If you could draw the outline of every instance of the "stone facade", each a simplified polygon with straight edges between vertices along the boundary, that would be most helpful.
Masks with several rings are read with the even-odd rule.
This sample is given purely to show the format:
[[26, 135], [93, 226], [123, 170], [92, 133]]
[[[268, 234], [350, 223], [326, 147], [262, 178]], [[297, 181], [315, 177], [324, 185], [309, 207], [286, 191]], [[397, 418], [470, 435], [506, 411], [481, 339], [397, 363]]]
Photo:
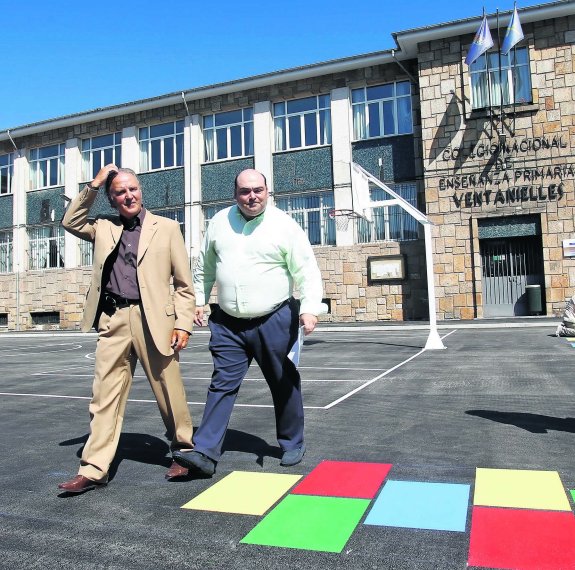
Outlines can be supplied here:
[[427, 42], [420, 45], [419, 73], [425, 182], [425, 198], [427, 213], [434, 224], [435, 280], [438, 303], [438, 318], [466, 319], [483, 316], [483, 291], [480, 250], [477, 221], [485, 218], [536, 215], [540, 218], [543, 255], [546, 313], [559, 315], [575, 289], [575, 259], [563, 256], [562, 240], [573, 238], [575, 209], [574, 175], [575, 171], [575, 78], [573, 37], [569, 41], [568, 30], [575, 28], [575, 18], [538, 22], [524, 26], [525, 39], [522, 45], [529, 45], [533, 103], [507, 107], [493, 109], [492, 113], [471, 110], [468, 75], [463, 62], [472, 36]]

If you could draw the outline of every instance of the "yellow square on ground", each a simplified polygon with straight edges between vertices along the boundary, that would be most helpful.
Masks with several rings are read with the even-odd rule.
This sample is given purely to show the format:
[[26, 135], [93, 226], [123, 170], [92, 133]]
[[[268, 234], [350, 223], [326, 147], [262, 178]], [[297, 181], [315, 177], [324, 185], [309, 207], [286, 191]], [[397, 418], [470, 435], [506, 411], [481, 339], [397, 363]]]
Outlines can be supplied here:
[[568, 498], [558, 473], [553, 471], [491, 469], [477, 468], [474, 496], [474, 505], [497, 507], [504, 507], [564, 511], [570, 511], [571, 509]]
[[180, 508], [239, 514], [262, 515], [293, 487], [297, 481], [301, 479], [301, 475], [276, 474], [268, 473], [234, 471]]

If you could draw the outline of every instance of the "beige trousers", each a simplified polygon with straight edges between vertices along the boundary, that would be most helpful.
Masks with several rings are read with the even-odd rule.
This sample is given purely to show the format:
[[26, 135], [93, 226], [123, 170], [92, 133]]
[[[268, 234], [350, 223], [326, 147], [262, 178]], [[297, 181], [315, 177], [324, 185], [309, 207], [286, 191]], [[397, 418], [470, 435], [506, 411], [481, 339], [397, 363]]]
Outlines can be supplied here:
[[139, 360], [148, 378], [168, 433], [172, 438], [171, 449], [192, 449], [192, 423], [180, 372], [178, 355], [165, 356], [158, 352], [145, 323], [139, 304], [117, 310], [112, 316], [103, 313], [99, 319], [92, 399], [89, 407], [90, 417], [90, 435], [83, 450], [79, 474], [93, 480], [106, 480], [111, 462], [116, 452], [121, 431], [126, 404], [136, 364]]

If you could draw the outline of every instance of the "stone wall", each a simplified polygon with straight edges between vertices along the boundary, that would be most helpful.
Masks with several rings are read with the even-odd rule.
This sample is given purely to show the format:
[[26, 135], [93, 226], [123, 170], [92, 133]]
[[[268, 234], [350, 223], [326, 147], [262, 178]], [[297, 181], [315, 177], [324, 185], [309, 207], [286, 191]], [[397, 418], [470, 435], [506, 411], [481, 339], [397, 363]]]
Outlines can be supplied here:
[[438, 318], [468, 319], [482, 316], [482, 289], [477, 220], [482, 218], [536, 214], [541, 218], [547, 314], [561, 314], [566, 301], [575, 291], [575, 258], [563, 257], [562, 240], [575, 238], [575, 192], [575, 72], [573, 66], [575, 51], [573, 34], [569, 30], [575, 29], [575, 17], [558, 21], [546, 21], [524, 26], [525, 39], [520, 45], [528, 45], [533, 101], [502, 109], [472, 111], [468, 68], [463, 61], [473, 38], [469, 36], [420, 44], [419, 71], [425, 190], [427, 214], [433, 222]]

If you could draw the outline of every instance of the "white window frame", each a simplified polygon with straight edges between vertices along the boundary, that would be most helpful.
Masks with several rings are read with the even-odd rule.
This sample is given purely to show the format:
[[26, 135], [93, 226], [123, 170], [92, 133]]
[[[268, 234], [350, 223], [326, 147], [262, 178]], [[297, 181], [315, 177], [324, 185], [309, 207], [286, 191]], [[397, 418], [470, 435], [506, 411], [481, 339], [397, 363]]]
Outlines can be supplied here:
[[[356, 243], [368, 243], [386, 241], [402, 242], [407, 241], [413, 241], [419, 239], [419, 226], [418, 221], [399, 206], [381, 206], [372, 208], [373, 223], [360, 218], [356, 219]], [[417, 208], [417, 182], [406, 182], [404, 183], [387, 183], [388, 186], [412, 205]], [[372, 202], [389, 199], [389, 195], [377, 187], [370, 187], [370, 193]]]
[[63, 268], [65, 256], [64, 245], [64, 231], [60, 223], [40, 226], [33, 226], [28, 228], [28, 270], [41, 270], [59, 268]]
[[[207, 163], [236, 158], [253, 156], [254, 152], [254, 140], [253, 107], [246, 108], [207, 115], [203, 117], [204, 151], [204, 161]], [[233, 130], [239, 127], [240, 131], [241, 145], [241, 150], [240, 154], [232, 154], [232, 142]], [[223, 135], [226, 137], [225, 153], [221, 152], [218, 135]], [[240, 120], [234, 120], [231, 115], [239, 112], [241, 116]], [[221, 154], [226, 154], [223, 156], [218, 156]]]
[[[274, 197], [275, 205], [296, 220], [305, 232], [312, 245], [336, 245], [336, 233], [335, 220], [329, 216], [329, 212], [334, 209], [334, 196], [333, 192], [313, 192], [315, 193], [276, 195]], [[319, 199], [319, 205], [315, 206], [310, 206], [305, 204], [306, 199]], [[311, 218], [316, 217], [316, 220]], [[317, 225], [319, 221], [319, 228]]]
[[9, 153], [0, 155], [0, 180], [5, 181], [5, 184], [0, 183], [0, 195], [5, 195], [12, 194], [12, 184], [14, 164], [14, 153]]
[[[492, 51], [482, 55], [469, 67], [472, 105], [473, 110], [500, 106], [502, 93], [504, 105], [532, 103], [532, 87], [528, 48], [524, 47], [513, 48], [506, 56], [496, 51]], [[525, 94], [516, 98], [516, 85], [521, 85]], [[501, 56], [501, 82], [499, 71], [500, 67], [499, 62]], [[520, 63], [513, 65], [519, 59]]]
[[[392, 82], [379, 85], [367, 86], [352, 90], [353, 140], [355, 141], [411, 134], [413, 133], [413, 116], [411, 86], [410, 80]], [[399, 125], [400, 105], [408, 103], [407, 113], [409, 120], [409, 130], [400, 130]], [[378, 130], [377, 134], [370, 134], [371, 123], [375, 120], [372, 116], [371, 110], [372, 106], [376, 106], [378, 113], [378, 120], [376, 124]], [[391, 105], [393, 117], [392, 129], [385, 119], [385, 108], [385, 106]], [[389, 88], [391, 92], [390, 96], [379, 97], [372, 95], [376, 90], [383, 88]], [[406, 92], [399, 92], [406, 87]]]
[[0, 274], [5, 273], [11, 273], [13, 270], [13, 230], [0, 230]]
[[[64, 185], [64, 178], [65, 144], [61, 143], [42, 147], [35, 148], [30, 150], [30, 186], [32, 190], [61, 186]], [[49, 182], [55, 176], [56, 183]], [[44, 184], [42, 178], [43, 172], [45, 175], [45, 182]]]
[[[121, 132], [117, 132], [81, 140], [82, 168], [82, 172], [83, 180], [92, 181], [100, 169], [107, 164], [113, 163], [121, 168], [121, 150], [122, 136]], [[103, 139], [112, 138], [111, 144]]]
[[[273, 104], [275, 151], [277, 152], [312, 147], [327, 146], [331, 144], [332, 131], [331, 124], [331, 99], [329, 94], [320, 95], [278, 102]], [[315, 142], [306, 141], [306, 120], [312, 117], [315, 121]], [[294, 111], [289, 108], [306, 101], [310, 102], [315, 99], [315, 104], [312, 108], [302, 111]], [[295, 123], [298, 123], [299, 136], [301, 144], [292, 146], [291, 140], [291, 131]]]
[[[147, 172], [182, 167], [184, 162], [183, 156], [184, 152], [184, 120], [178, 120], [139, 128], [140, 166], [140, 172]], [[171, 152], [174, 160], [174, 164], [166, 166], [166, 148], [171, 144]], [[155, 135], [151, 132], [155, 129], [168, 127], [172, 125], [172, 131], [168, 133], [159, 135]], [[159, 166], [153, 166], [156, 159], [159, 159]], [[156, 156], [159, 144], [160, 157]], [[181, 156], [178, 151], [180, 148]]]

